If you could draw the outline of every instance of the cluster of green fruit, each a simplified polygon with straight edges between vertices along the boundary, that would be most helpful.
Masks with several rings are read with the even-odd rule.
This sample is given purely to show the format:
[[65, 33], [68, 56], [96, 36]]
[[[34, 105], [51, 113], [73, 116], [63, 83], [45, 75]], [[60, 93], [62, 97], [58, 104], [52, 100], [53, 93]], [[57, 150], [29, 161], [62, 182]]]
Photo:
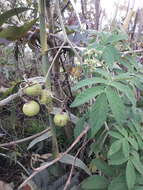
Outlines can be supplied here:
[[[39, 99], [40, 104], [46, 104], [50, 103], [52, 102], [52, 98], [51, 93], [50, 91], [46, 89], [42, 89], [42, 86], [39, 84], [34, 84], [25, 88], [24, 89], [24, 94], [28, 95], [29, 96], [40, 96], [40, 101]], [[24, 114], [29, 117], [34, 116], [38, 114], [40, 110], [40, 105], [36, 101], [32, 100], [29, 101], [24, 104], [22, 109]], [[56, 114], [54, 117], [54, 121], [55, 125], [62, 127], [66, 125], [69, 119], [68, 115], [66, 113], [62, 113], [60, 114]]]

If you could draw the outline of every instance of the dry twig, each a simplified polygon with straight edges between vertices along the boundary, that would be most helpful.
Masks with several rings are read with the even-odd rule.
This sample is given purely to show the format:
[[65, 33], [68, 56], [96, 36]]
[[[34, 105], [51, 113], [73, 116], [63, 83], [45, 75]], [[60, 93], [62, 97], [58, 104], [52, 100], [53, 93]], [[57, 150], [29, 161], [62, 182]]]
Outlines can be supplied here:
[[16, 141], [12, 141], [8, 143], [6, 143], [0, 144], [0, 147], [8, 147], [13, 145], [17, 145], [17, 144], [25, 142], [29, 140], [31, 140], [42, 135], [50, 130], [50, 128], [48, 128], [43, 131], [32, 136], [21, 139]]

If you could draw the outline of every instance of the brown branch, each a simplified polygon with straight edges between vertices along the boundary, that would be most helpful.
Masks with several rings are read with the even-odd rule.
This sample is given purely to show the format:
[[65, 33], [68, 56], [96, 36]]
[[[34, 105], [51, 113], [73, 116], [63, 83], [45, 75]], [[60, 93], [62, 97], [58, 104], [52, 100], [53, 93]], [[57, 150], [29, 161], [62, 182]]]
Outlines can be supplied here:
[[20, 189], [32, 178], [37, 174], [45, 169], [59, 161], [64, 156], [70, 151], [71, 151], [73, 147], [77, 144], [84, 135], [89, 131], [90, 127], [91, 126], [86, 126], [86, 127], [83, 131], [75, 140], [67, 150], [63, 153], [59, 154], [59, 157], [58, 157], [50, 162], [46, 163], [45, 165], [41, 166], [36, 169], [35, 170], [24, 182], [20, 185], [18, 189]]
[[43, 131], [32, 136], [21, 139], [16, 141], [12, 141], [8, 143], [6, 143], [0, 144], [0, 147], [7, 147], [18, 144], [25, 142], [29, 140], [31, 140], [42, 135], [50, 130], [50, 128], [49, 128], [47, 129], [46, 129]]

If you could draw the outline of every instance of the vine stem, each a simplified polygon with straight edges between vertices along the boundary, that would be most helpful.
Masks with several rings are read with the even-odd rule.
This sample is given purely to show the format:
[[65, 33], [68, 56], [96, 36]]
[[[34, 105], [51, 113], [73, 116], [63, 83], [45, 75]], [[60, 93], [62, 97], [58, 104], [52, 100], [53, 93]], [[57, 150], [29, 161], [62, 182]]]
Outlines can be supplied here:
[[[46, 76], [45, 85], [47, 89], [51, 89], [51, 83], [49, 74], [51, 69], [51, 66], [50, 66], [47, 53], [48, 49], [47, 41], [46, 24], [46, 1], [44, 0], [39, 0], [39, 7], [40, 25], [40, 40], [41, 44], [42, 62], [42, 67], [44, 75]], [[48, 113], [49, 120], [52, 136], [52, 153], [54, 158], [58, 157], [59, 153], [59, 151], [57, 139], [55, 129], [55, 125], [53, 123], [51, 113], [50, 115], [50, 110], [49, 112], [48, 110], [49, 114]], [[48, 105], [51, 107], [53, 107], [53, 105]], [[47, 72], [48, 70], [48, 74], [47, 76]]]

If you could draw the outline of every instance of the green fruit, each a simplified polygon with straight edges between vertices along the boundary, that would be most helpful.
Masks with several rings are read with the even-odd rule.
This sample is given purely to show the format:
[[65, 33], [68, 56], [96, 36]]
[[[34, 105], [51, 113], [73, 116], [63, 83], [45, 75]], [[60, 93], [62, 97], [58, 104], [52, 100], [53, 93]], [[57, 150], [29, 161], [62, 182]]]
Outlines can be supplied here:
[[24, 89], [24, 93], [29, 96], [36, 96], [40, 95], [42, 90], [42, 86], [39, 84], [35, 84], [33, 85], [28, 87]]
[[43, 91], [42, 89], [40, 102], [42, 104], [47, 104], [52, 102], [51, 92], [49, 90], [45, 89]]
[[62, 127], [66, 125], [69, 119], [68, 115], [65, 113], [61, 114], [56, 114], [54, 117], [54, 122], [56, 126], [58, 126]]
[[38, 103], [34, 101], [30, 101], [24, 104], [22, 109], [24, 114], [27, 116], [32, 117], [30, 116], [34, 116], [38, 114], [40, 110], [40, 107]]

